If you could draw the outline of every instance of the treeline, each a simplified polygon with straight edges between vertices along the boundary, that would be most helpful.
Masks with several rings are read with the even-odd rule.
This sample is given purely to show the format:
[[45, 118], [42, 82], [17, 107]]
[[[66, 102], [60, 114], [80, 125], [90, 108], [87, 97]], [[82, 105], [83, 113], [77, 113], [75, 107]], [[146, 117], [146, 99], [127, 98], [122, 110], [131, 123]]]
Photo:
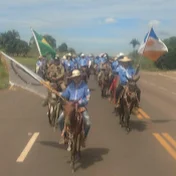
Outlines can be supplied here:
[[133, 52], [129, 53], [129, 56], [133, 58], [136, 63], [140, 62], [139, 61], [139, 59], [141, 59], [140, 63], [142, 64], [143, 68], [148, 69], [153, 69], [153, 67], [158, 68], [156, 69], [168, 70], [172, 70], [176, 69], [176, 37], [174, 36], [169, 38], [163, 40], [163, 41], [168, 48], [168, 53], [167, 53], [159, 58], [156, 62], [154, 62], [148, 59], [143, 57], [141, 58], [138, 54], [136, 49], [136, 46], [140, 44], [137, 39], [131, 39], [133, 40], [129, 43], [131, 44], [133, 48]]
[[[36, 44], [33, 36], [31, 37], [29, 42], [27, 42], [21, 39], [20, 36], [19, 32], [13, 29], [6, 32], [0, 33], [0, 49], [10, 55], [15, 56], [21, 56], [25, 57], [27, 56], [32, 57], [36, 57], [39, 55], [38, 52]], [[77, 52], [72, 48], [68, 47], [66, 43], [62, 43], [62, 44], [57, 46], [56, 40], [50, 35], [47, 34], [43, 36], [50, 45], [55, 49], [57, 53], [62, 54], [62, 55], [68, 52], [70, 52], [73, 54]]]

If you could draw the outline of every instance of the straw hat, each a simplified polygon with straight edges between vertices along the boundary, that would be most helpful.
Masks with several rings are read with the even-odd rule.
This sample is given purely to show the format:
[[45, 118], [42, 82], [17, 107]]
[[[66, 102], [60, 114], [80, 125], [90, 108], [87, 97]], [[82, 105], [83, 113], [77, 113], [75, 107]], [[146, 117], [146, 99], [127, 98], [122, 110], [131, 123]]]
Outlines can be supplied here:
[[124, 57], [125, 56], [124, 53], [119, 53], [117, 56], [117, 58]]
[[71, 57], [72, 55], [73, 54], [69, 53], [66, 55]]
[[115, 61], [119, 58], [117, 57], [118, 56], [114, 57], [114, 61]]
[[64, 61], [66, 59], [66, 55], [64, 55], [63, 57]]
[[128, 62], [132, 61], [130, 58], [126, 57], [123, 58], [118, 60], [121, 62]]
[[72, 76], [69, 77], [72, 78], [76, 77], [81, 76], [81, 74], [79, 70], [76, 69], [72, 71]]

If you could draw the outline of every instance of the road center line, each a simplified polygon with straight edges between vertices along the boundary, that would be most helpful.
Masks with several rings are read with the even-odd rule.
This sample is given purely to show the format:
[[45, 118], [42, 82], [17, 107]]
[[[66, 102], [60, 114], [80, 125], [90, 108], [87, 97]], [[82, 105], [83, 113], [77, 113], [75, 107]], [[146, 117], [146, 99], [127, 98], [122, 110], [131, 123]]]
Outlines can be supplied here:
[[140, 108], [138, 108], [138, 112], [141, 114], [143, 114], [141, 115], [147, 119], [150, 119], [149, 115], [148, 115]]
[[157, 133], [153, 133], [153, 134], [158, 141], [166, 150], [176, 161], [176, 153], [174, 149], [167, 143], [161, 135]]
[[26, 157], [28, 154], [34, 143], [39, 135], [39, 132], [35, 132], [32, 136], [24, 149], [16, 161], [17, 162], [23, 162]]
[[175, 149], [176, 149], [176, 141], [167, 133], [162, 133], [163, 136], [172, 144]]

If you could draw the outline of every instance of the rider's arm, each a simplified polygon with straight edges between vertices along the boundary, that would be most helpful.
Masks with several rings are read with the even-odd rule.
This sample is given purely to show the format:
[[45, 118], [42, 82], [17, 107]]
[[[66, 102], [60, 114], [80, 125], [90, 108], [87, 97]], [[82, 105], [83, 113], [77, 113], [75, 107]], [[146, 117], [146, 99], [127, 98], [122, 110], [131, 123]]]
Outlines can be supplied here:
[[79, 105], [83, 105], [83, 106], [87, 105], [89, 100], [90, 100], [90, 91], [88, 87], [89, 86], [85, 86], [84, 93], [84, 95], [82, 99], [80, 100], [79, 101]]
[[65, 90], [65, 91], [61, 93], [61, 96], [67, 99], [71, 98], [70, 97], [70, 92], [69, 85]]

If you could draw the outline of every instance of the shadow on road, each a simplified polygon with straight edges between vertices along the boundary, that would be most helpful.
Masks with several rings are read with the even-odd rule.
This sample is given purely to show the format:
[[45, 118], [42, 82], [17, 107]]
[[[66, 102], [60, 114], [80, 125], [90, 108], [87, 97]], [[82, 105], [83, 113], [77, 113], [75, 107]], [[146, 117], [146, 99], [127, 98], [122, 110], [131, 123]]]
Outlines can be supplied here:
[[66, 150], [66, 146], [65, 145], [61, 145], [57, 142], [53, 141], [39, 141], [40, 144], [43, 145], [55, 148], [60, 149]]
[[136, 120], [132, 120], [131, 119], [130, 124], [132, 130], [136, 130], [140, 132], [141, 132], [147, 129], [147, 122], [143, 121]]
[[[88, 148], [81, 151], [82, 156], [81, 160], [78, 161], [75, 170], [78, 170], [80, 168], [85, 169], [91, 166], [92, 165], [93, 165], [97, 162], [99, 162], [103, 160], [103, 155], [104, 155], [108, 154], [109, 150], [110, 149], [104, 148]], [[39, 141], [40, 144], [43, 145], [50, 147], [53, 147], [54, 148], [66, 150], [66, 146], [65, 145], [61, 145], [57, 142], [51, 141]]]
[[92, 165], [94, 165], [94, 164], [103, 160], [103, 155], [104, 155], [108, 154], [109, 150], [110, 149], [104, 148], [88, 148], [82, 151], [82, 157], [80, 161], [77, 162], [79, 163], [78, 166], [74, 169], [76, 170], [80, 169], [78, 168], [86, 169]]
[[153, 124], [154, 123], [167, 123], [173, 121], [171, 122], [175, 121], [176, 123], [176, 120], [172, 119], [170, 120], [151, 120]]

